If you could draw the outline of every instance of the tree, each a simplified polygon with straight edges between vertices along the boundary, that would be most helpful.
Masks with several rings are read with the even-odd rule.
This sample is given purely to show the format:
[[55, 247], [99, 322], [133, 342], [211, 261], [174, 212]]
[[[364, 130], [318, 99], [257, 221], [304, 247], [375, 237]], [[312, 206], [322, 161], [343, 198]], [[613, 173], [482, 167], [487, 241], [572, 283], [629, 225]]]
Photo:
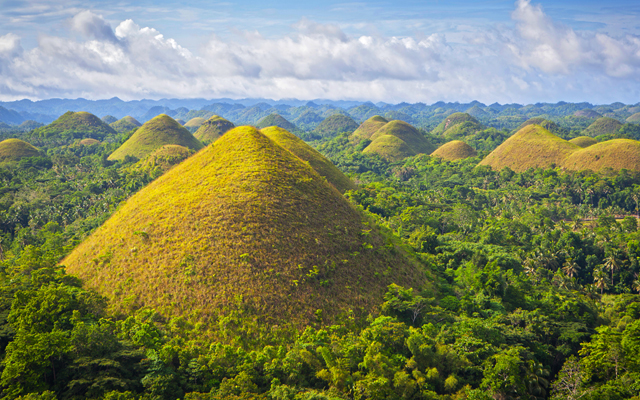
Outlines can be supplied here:
[[568, 258], [565, 262], [565, 263], [562, 269], [564, 273], [570, 277], [571, 278], [573, 278], [576, 273], [580, 270], [580, 266], [571, 258]]
[[611, 284], [613, 287], [613, 277], [614, 271], [619, 269], [619, 263], [618, 261], [613, 254], [610, 254], [609, 257], [605, 258], [604, 267], [609, 270], [610, 270], [611, 274]]
[[606, 273], [605, 273], [602, 265], [600, 265], [594, 270], [593, 274], [594, 282], [594, 286], [600, 289], [601, 293], [602, 295], [604, 291], [604, 289], [608, 288], [606, 280]]

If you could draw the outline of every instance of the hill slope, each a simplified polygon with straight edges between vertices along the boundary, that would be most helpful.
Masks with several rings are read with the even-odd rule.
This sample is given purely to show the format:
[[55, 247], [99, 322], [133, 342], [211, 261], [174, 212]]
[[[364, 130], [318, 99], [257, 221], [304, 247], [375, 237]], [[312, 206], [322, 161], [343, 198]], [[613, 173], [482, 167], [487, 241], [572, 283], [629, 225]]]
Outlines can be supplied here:
[[570, 142], [577, 145], [582, 148], [585, 148], [595, 144], [599, 142], [595, 139], [591, 137], [585, 136], [579, 136], [568, 141]]
[[431, 132], [437, 134], [444, 134], [445, 131], [458, 124], [466, 122], [471, 122], [479, 125], [479, 121], [467, 113], [457, 112], [445, 117], [443, 121]]
[[435, 148], [418, 130], [404, 121], [395, 120], [386, 124], [376, 131], [370, 138], [373, 141], [364, 150], [365, 153], [376, 153], [389, 160], [396, 161], [419, 153], [430, 154]]
[[376, 115], [366, 120], [353, 132], [352, 137], [359, 139], [370, 139], [377, 130], [381, 128], [389, 122], [388, 120], [378, 115]]
[[133, 196], [102, 226], [62, 261], [68, 272], [80, 276], [88, 286], [109, 297], [114, 308], [120, 310], [142, 306], [152, 306], [165, 316], [182, 316], [191, 321], [204, 322], [204, 330], [222, 326], [229, 329], [241, 322], [239, 329], [264, 329], [278, 336], [289, 328], [300, 329], [312, 322], [330, 323], [352, 309], [357, 319], [366, 316], [379, 302], [391, 281], [408, 287], [423, 283], [424, 277], [407, 258], [372, 227], [365, 223], [361, 214], [308, 165], [252, 127], [239, 127], [223, 135], [219, 140], [178, 165]]
[[296, 126], [278, 114], [270, 114], [259, 121], [256, 126], [260, 129], [263, 128], [274, 126], [290, 131], [298, 130]]
[[291, 152], [303, 161], [308, 162], [311, 167], [320, 175], [326, 178], [328, 182], [334, 186], [338, 191], [343, 192], [356, 189], [356, 187], [351, 180], [347, 177], [325, 157], [302, 140], [293, 134], [279, 127], [269, 127], [261, 130], [262, 133], [281, 146]]
[[453, 161], [462, 159], [470, 157], [475, 157], [477, 154], [476, 150], [463, 141], [456, 140], [446, 143], [433, 152], [431, 156], [442, 158], [446, 160]]
[[602, 135], [618, 133], [621, 127], [622, 127], [622, 123], [612, 118], [606, 117], [602, 117], [593, 122], [590, 126], [581, 133], [585, 136], [595, 137]]
[[547, 167], [554, 165], [560, 166], [566, 157], [581, 147], [560, 138], [539, 125], [527, 125], [500, 145], [483, 160], [478, 165], [486, 165], [490, 166], [494, 169], [500, 170], [506, 167], [518, 172], [524, 171], [530, 168]]
[[50, 124], [36, 129], [32, 132], [32, 136], [43, 139], [54, 137], [58, 137], [67, 140], [87, 138], [102, 140], [107, 136], [116, 134], [115, 130], [96, 116], [87, 112], [73, 112], [69, 111], [61, 116]]
[[15, 139], [11, 138], [0, 142], [0, 163], [11, 162], [15, 162], [19, 161], [23, 158], [39, 156], [41, 155], [40, 151], [35, 147], [28, 143], [19, 139]]
[[351, 133], [357, 129], [358, 125], [351, 117], [341, 114], [334, 114], [324, 119], [313, 131], [314, 134], [325, 138], [334, 137], [341, 133]]
[[588, 170], [599, 171], [606, 168], [611, 168], [615, 170], [626, 169], [634, 171], [640, 171], [640, 142], [634, 140], [624, 139], [615, 139], [595, 144], [577, 151], [567, 157], [563, 163], [563, 167], [572, 170]]
[[202, 142], [202, 143], [207, 144], [213, 142], [219, 138], [225, 133], [235, 127], [233, 123], [229, 121], [224, 118], [217, 115], [213, 115], [204, 123], [198, 129], [194, 134], [194, 137]]
[[626, 119], [626, 122], [631, 123], [640, 123], [640, 112], [638, 112], [630, 116]]
[[164, 114], [161, 114], [142, 125], [128, 140], [108, 157], [109, 160], [121, 160], [128, 156], [134, 157], [138, 159], [142, 159], [157, 149], [167, 144], [180, 145], [195, 150], [200, 150], [203, 146], [191, 133], [170, 117]]
[[117, 121], [110, 124], [113, 129], [119, 133], [125, 133], [130, 131], [136, 128], [141, 126], [140, 122], [139, 122], [134, 118], [130, 116], [126, 116], [121, 119]]
[[194, 128], [196, 129], [200, 127], [206, 120], [205, 118], [201, 117], [195, 117], [187, 121], [183, 126], [186, 128]]

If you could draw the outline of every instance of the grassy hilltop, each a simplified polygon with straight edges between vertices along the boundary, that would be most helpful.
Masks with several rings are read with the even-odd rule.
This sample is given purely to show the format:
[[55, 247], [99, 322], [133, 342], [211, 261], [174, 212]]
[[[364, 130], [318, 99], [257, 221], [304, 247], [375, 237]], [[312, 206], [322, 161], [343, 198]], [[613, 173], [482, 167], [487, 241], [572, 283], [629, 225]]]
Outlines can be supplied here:
[[110, 124], [113, 129], [119, 133], [125, 133], [137, 128], [141, 126], [141, 123], [134, 118], [130, 116], [126, 116], [121, 119], [117, 121]]
[[464, 142], [457, 140], [446, 143], [440, 147], [431, 154], [432, 156], [442, 158], [449, 161], [454, 161], [470, 157], [475, 157], [477, 154], [476, 150]]
[[206, 121], [202, 124], [194, 134], [194, 137], [199, 140], [204, 144], [208, 144], [218, 139], [225, 133], [235, 127], [233, 123], [217, 115], [213, 115]]
[[278, 114], [270, 114], [259, 121], [256, 126], [260, 129], [273, 126], [278, 127], [284, 129], [288, 131], [296, 131], [299, 129], [295, 125], [287, 120], [283, 117]]
[[358, 124], [349, 116], [341, 114], [334, 114], [324, 119], [312, 132], [314, 134], [323, 138], [330, 138], [336, 136], [341, 133], [351, 133], [358, 128]]
[[378, 115], [366, 119], [352, 134], [353, 139], [370, 139], [377, 130], [381, 128], [389, 122], [388, 120]]
[[370, 138], [371, 143], [362, 151], [366, 153], [375, 153], [380, 155], [387, 160], [396, 161], [421, 153], [430, 154], [435, 148], [417, 129], [404, 121], [394, 120], [384, 125], [375, 132]]
[[69, 111], [61, 116], [50, 124], [36, 129], [31, 133], [32, 137], [39, 139], [57, 138], [68, 141], [75, 139], [91, 138], [99, 140], [103, 140], [106, 136], [116, 135], [117, 132], [110, 126], [93, 114], [86, 112], [73, 112]]
[[352, 310], [356, 316], [366, 316], [379, 302], [391, 282], [411, 286], [424, 283], [424, 278], [407, 258], [330, 185], [307, 164], [254, 128], [240, 127], [226, 133], [214, 143], [178, 165], [133, 196], [102, 226], [62, 261], [70, 273], [77, 274], [91, 287], [110, 298], [115, 310], [126, 311], [132, 307], [151, 306], [168, 316], [183, 316], [210, 329], [241, 313], [245, 324], [255, 324], [265, 330], [292, 327], [300, 328], [313, 321], [331, 322]]
[[23, 158], [40, 156], [41, 152], [37, 148], [22, 140], [12, 138], [0, 142], [0, 163], [13, 162], [19, 161]]
[[183, 146], [195, 150], [200, 150], [203, 146], [190, 132], [170, 117], [164, 114], [155, 117], [140, 127], [128, 140], [108, 157], [109, 160], [121, 160], [128, 156], [134, 157], [138, 159], [142, 159], [164, 145], [170, 144]]

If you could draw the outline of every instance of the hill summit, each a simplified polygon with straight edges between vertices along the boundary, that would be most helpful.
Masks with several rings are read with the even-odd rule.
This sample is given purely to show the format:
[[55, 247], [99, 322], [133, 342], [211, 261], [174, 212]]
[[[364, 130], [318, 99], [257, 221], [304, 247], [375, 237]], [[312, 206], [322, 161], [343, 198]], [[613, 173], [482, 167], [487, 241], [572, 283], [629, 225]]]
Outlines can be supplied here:
[[450, 161], [454, 161], [471, 157], [475, 157], [477, 154], [476, 150], [466, 143], [458, 140], [454, 140], [446, 143], [433, 152], [431, 155], [437, 157]]
[[144, 124], [122, 145], [107, 158], [110, 160], [122, 160], [127, 156], [135, 157], [139, 160], [145, 157], [164, 145], [170, 144], [183, 146], [195, 150], [200, 150], [203, 146], [188, 130], [166, 114], [160, 114]]
[[69, 141], [76, 139], [90, 138], [102, 140], [107, 136], [116, 134], [115, 130], [95, 115], [87, 112], [74, 112], [68, 111], [50, 124], [36, 129], [32, 132], [32, 136], [40, 139], [57, 138]]
[[189, 321], [202, 323], [203, 329], [212, 331], [216, 327], [247, 329], [251, 326], [279, 335], [283, 330], [300, 329], [312, 322], [332, 323], [341, 315], [352, 315], [358, 319], [366, 316], [380, 301], [390, 282], [412, 287], [424, 283], [424, 275], [389, 238], [384, 236], [332, 186], [306, 163], [255, 128], [245, 126], [231, 130], [211, 145], [182, 162], [131, 197], [117, 212], [80, 245], [62, 262], [70, 273], [79, 275], [88, 286], [107, 296], [117, 311], [149, 305], [168, 317], [181, 316]]
[[137, 128], [141, 126], [140, 122], [134, 118], [130, 116], [126, 116], [121, 119], [117, 121], [110, 124], [113, 129], [119, 133], [125, 133]]
[[235, 127], [233, 123], [218, 115], [213, 115], [198, 128], [198, 130], [194, 133], [194, 137], [202, 142], [202, 143], [207, 144], [215, 141], [221, 137], [225, 133]]
[[384, 125], [380, 128], [370, 137], [371, 143], [362, 151], [365, 153], [375, 153], [390, 161], [397, 161], [407, 157], [415, 155], [419, 153], [430, 154], [435, 148], [418, 130], [406, 122], [398, 120], [393, 120]]
[[23, 158], [40, 156], [41, 154], [37, 148], [23, 140], [11, 138], [0, 142], [0, 163], [15, 162], [19, 161]]
[[298, 130], [294, 124], [290, 122], [280, 115], [275, 113], [267, 116], [263, 118], [258, 122], [256, 126], [261, 129], [264, 128], [274, 126], [284, 129], [288, 131], [293, 131]]

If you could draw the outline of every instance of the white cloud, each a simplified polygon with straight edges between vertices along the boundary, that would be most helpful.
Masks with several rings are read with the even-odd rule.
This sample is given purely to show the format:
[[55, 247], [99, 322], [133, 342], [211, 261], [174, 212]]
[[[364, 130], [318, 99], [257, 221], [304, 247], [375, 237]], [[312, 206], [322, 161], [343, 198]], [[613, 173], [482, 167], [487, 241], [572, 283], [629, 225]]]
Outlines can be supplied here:
[[129, 18], [113, 28], [100, 16], [90, 11], [80, 11], [70, 21], [70, 26], [85, 37], [81, 40], [52, 36], [41, 36], [37, 47], [24, 51], [16, 34], [0, 35], [0, 72], [3, 83], [0, 92], [4, 98], [39, 97], [139, 98], [144, 97], [198, 97], [341, 98], [393, 101], [479, 100], [489, 102], [576, 100], [599, 101], [607, 96], [624, 101], [640, 97], [640, 38], [630, 35], [620, 37], [575, 31], [550, 19], [541, 8], [525, 0], [519, 0], [511, 16], [516, 27], [492, 26], [473, 32], [465, 30], [456, 43], [449, 42], [444, 34], [421, 34], [414, 37], [386, 37], [379, 35], [346, 35], [338, 26], [321, 24], [305, 19], [299, 21], [290, 35], [274, 38], [265, 37], [256, 31], [239, 32], [236, 39], [223, 39], [214, 36], [195, 54], [153, 27], [141, 27]]

